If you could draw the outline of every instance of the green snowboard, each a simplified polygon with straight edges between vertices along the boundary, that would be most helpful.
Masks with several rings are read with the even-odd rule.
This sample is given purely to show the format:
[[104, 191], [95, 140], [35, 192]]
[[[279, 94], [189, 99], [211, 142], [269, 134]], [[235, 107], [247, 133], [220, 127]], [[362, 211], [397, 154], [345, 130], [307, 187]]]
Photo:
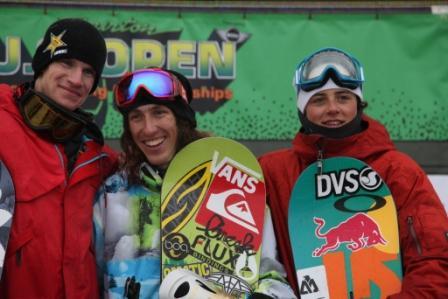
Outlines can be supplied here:
[[172, 271], [178, 269], [187, 269], [215, 283], [224, 292], [241, 299], [257, 285], [258, 280], [265, 207], [265, 188], [261, 169], [255, 156], [243, 145], [229, 139], [217, 137], [208, 137], [191, 143], [178, 153], [170, 164], [162, 186], [161, 228], [162, 248], [162, 279]]
[[291, 197], [288, 213], [290, 238], [301, 299], [316, 298], [342, 299], [347, 298], [384, 298], [400, 291], [402, 275], [396, 209], [391, 193], [385, 183], [375, 171], [361, 160], [345, 157], [337, 157], [324, 160], [321, 168], [317, 162], [305, 169], [296, 182]]

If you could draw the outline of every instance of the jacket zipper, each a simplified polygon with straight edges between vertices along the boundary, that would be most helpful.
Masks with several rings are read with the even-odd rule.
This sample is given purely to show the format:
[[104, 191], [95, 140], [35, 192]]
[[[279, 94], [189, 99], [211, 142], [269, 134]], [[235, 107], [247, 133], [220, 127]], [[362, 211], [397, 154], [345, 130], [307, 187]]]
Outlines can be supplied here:
[[70, 176], [71, 177], [75, 172], [76, 171], [85, 166], [89, 164], [94, 162], [95, 161], [108, 156], [106, 153], [102, 153], [76, 166], [71, 173]]
[[65, 176], [64, 183], [65, 187], [67, 185], [67, 181], [68, 175], [65, 165], [63, 155], [60, 150], [58, 146], [58, 145], [55, 144], [54, 146], [58, 155], [61, 165], [64, 170]]
[[317, 173], [318, 175], [322, 175], [323, 171], [324, 155], [324, 144], [325, 142], [323, 138], [320, 138], [320, 139], [316, 141], [317, 153]]
[[322, 175], [323, 171], [323, 150], [321, 149], [318, 150], [317, 159], [317, 169], [318, 175]]
[[[89, 164], [97, 160], [108, 156], [106, 153], [100, 153], [100, 154], [94, 157], [89, 160], [82, 163], [78, 165], [73, 169], [71, 173], [67, 173], [67, 176], [65, 177], [70, 178], [74, 173], [74, 172], [88, 164]], [[56, 150], [62, 166], [65, 170], [65, 165], [63, 157], [63, 155], [57, 145], [55, 145]], [[65, 185], [67, 185], [67, 178], [65, 181]]]
[[412, 216], [408, 216], [407, 219], [408, 228], [410, 232], [412, 238], [416, 246], [417, 251], [419, 255], [422, 255], [422, 250], [421, 245], [417, 236], [417, 234], [415, 230]]

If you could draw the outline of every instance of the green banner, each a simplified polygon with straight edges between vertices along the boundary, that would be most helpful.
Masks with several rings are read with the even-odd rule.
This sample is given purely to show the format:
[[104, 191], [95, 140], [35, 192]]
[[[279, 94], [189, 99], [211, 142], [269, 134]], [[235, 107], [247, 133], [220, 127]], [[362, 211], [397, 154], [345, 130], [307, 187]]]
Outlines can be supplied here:
[[292, 79], [296, 65], [303, 57], [320, 48], [330, 46], [347, 50], [362, 62], [365, 72], [364, 98], [369, 104], [366, 112], [386, 125], [394, 140], [448, 140], [448, 65], [446, 61], [448, 50], [448, 17], [428, 14], [356, 14], [238, 13], [159, 11], [117, 9], [49, 8], [24, 8], [2, 7], [0, 14], [0, 83], [16, 84], [32, 79], [31, 58], [48, 25], [62, 17], [81, 17], [95, 24], [107, 40], [108, 58], [98, 90], [86, 101], [85, 108], [94, 113], [107, 139], [119, 138], [121, 131], [121, 116], [114, 108], [112, 102], [112, 90], [119, 77], [128, 71], [149, 66], [164, 66], [184, 74], [192, 81], [199, 128], [223, 137], [251, 140], [285, 140], [292, 139], [299, 126]]

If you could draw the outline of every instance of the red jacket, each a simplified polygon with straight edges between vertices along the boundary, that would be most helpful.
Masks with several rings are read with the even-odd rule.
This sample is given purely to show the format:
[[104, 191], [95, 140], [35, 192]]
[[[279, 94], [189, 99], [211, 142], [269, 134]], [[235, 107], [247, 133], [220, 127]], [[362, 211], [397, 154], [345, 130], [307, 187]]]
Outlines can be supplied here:
[[[306, 135], [299, 132], [294, 139], [292, 148], [281, 150], [266, 154], [259, 159], [264, 172], [269, 202], [276, 231], [280, 256], [287, 270], [289, 282], [297, 290], [297, 285], [292, 254], [290, 247], [288, 229], [288, 208], [290, 195], [296, 181], [301, 172], [309, 165], [317, 160], [318, 143], [323, 150], [324, 158], [339, 156], [346, 156], [356, 158], [365, 162], [378, 172], [390, 189], [395, 202], [398, 214], [401, 253], [403, 260], [404, 275], [402, 287], [402, 292], [390, 297], [395, 299], [400, 298], [448, 298], [448, 219], [442, 204], [423, 170], [408, 156], [396, 150], [386, 130], [379, 122], [365, 116], [362, 120], [368, 124], [367, 129], [360, 133], [343, 139], [330, 139], [315, 135]], [[416, 236], [412, 235], [411, 230], [416, 231]]]
[[95, 194], [105, 176], [109, 175], [116, 165], [116, 154], [110, 149], [92, 141], [86, 141], [71, 173], [67, 173], [67, 160], [63, 147], [59, 144], [53, 144], [41, 138], [24, 123], [13, 98], [13, 90], [3, 83], [0, 87], [0, 159], [8, 168], [14, 183], [16, 195], [15, 209], [0, 287], [0, 298], [28, 299], [99, 298], [97, 282], [95, 260], [92, 248], [92, 207]]

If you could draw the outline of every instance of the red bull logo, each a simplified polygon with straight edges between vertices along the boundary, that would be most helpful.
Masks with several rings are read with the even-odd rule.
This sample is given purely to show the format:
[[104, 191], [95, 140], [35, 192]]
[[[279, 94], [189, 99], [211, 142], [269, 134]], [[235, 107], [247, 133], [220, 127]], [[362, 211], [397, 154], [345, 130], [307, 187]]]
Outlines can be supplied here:
[[326, 243], [313, 251], [312, 256], [315, 257], [319, 257], [329, 251], [333, 251], [339, 248], [342, 243], [347, 243], [346, 246], [350, 251], [357, 251], [363, 248], [370, 247], [380, 243], [384, 245], [388, 242], [383, 238], [378, 225], [375, 220], [364, 213], [358, 213], [337, 225], [331, 228], [325, 233], [320, 232], [325, 224], [325, 219], [314, 217], [314, 221], [317, 225], [315, 232], [315, 234], [318, 238], [325, 239]]

